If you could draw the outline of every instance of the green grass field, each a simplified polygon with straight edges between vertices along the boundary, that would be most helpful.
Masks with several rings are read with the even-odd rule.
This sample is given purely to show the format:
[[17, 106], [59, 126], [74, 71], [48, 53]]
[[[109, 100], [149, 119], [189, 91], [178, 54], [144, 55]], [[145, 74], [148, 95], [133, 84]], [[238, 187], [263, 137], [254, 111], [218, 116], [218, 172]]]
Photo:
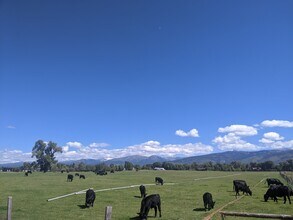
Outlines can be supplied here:
[[[284, 204], [280, 199], [277, 204], [270, 200], [267, 202], [263, 202], [263, 196], [267, 189], [267, 185], [260, 181], [268, 177], [274, 177], [279, 178], [283, 181], [277, 172], [219, 172], [205, 171], [201, 172], [195, 171], [125, 171], [103, 176], [98, 176], [91, 172], [82, 173], [86, 175], [86, 180], [81, 180], [75, 177], [74, 182], [66, 182], [67, 177], [67, 173], [39, 173], [35, 172], [27, 177], [22, 173], [0, 173], [0, 219], [5, 219], [7, 206], [7, 196], [13, 196], [13, 205], [12, 218], [16, 220], [30, 220], [83, 219], [89, 219], [104, 220], [104, 215], [105, 207], [109, 205], [113, 206], [112, 220], [127, 220], [137, 216], [137, 212], [139, 212], [141, 199], [139, 198], [140, 194], [138, 187], [133, 187], [125, 189], [113, 190], [105, 191], [96, 193], [96, 200], [93, 208], [84, 209], [85, 194], [75, 195], [49, 202], [46, 200], [59, 196], [83, 190], [91, 187], [95, 190], [126, 186], [145, 184], [153, 184], [156, 176], [162, 177], [166, 183], [176, 183], [173, 185], [160, 185], [146, 186], [147, 194], [152, 194], [156, 193], [160, 194], [162, 202], [162, 216], [161, 220], [185, 220], [202, 219], [235, 199], [235, 192], [232, 191], [232, 181], [235, 179], [242, 179], [246, 181], [252, 190], [252, 196], [246, 196], [236, 202], [225, 207], [223, 211], [232, 211], [279, 214], [293, 214], [293, 204]], [[207, 191], [212, 193], [213, 197], [216, 202], [214, 210], [205, 212], [203, 209], [202, 195]], [[212, 219], [220, 219], [220, 215], [216, 214]], [[154, 210], [150, 210], [149, 216], [154, 216]], [[227, 219], [236, 219], [233, 217], [227, 217]]]

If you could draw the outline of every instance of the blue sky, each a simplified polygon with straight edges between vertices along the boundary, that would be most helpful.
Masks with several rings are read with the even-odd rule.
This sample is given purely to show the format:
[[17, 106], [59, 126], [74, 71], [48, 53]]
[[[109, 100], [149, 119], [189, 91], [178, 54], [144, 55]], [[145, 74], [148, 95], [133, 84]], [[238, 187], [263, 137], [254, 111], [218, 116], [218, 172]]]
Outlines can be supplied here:
[[287, 0], [203, 1], [136, 1], [68, 1], [0, 0], [0, 163], [31, 160], [30, 153], [36, 140], [53, 141], [63, 148], [63, 154], [58, 156], [59, 160], [87, 158], [110, 158], [130, 155], [191, 156], [233, 150], [252, 150], [293, 148], [293, 98], [293, 1]]

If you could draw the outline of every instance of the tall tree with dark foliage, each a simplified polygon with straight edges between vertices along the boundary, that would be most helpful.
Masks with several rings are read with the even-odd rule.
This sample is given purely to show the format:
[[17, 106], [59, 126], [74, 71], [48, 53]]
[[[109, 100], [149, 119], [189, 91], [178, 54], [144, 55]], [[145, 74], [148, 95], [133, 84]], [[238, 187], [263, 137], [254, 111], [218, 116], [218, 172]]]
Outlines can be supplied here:
[[55, 158], [55, 153], [62, 153], [62, 148], [57, 146], [57, 144], [51, 141], [47, 142], [49, 143], [42, 141], [44, 140], [37, 140], [32, 150], [32, 157], [36, 157], [38, 166], [40, 167], [40, 171], [46, 172], [51, 169], [51, 167], [52, 165], [57, 163], [58, 162]]

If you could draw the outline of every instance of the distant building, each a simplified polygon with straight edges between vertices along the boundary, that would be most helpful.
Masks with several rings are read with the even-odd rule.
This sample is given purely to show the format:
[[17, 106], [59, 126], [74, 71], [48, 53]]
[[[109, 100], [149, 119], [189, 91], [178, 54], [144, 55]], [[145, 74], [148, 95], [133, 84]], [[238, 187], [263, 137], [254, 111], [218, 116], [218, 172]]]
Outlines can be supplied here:
[[155, 167], [154, 170], [166, 170], [163, 168], [159, 167]]

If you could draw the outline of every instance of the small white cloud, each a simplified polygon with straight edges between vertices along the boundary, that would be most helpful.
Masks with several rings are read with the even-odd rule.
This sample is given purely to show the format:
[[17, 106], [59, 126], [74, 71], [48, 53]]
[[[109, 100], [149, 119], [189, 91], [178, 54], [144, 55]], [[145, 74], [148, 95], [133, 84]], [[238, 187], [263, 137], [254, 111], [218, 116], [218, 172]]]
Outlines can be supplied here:
[[241, 151], [246, 150], [244, 151], [251, 150], [258, 150], [260, 147], [256, 145], [249, 143], [241, 139], [242, 138], [238, 136], [234, 133], [229, 133], [229, 134], [222, 136], [217, 137], [212, 141], [217, 145], [220, 150], [229, 150], [227, 151], [235, 150], [239, 150]]
[[257, 134], [258, 133], [256, 128], [250, 126], [244, 125], [233, 125], [222, 128], [220, 128], [219, 127], [218, 132], [223, 133], [234, 133], [235, 135], [242, 136], [253, 136]]
[[271, 144], [270, 147], [273, 149], [293, 149], [293, 140], [289, 140], [291, 141], [277, 141]]
[[186, 132], [182, 130], [178, 130], [174, 133], [177, 135], [181, 137], [199, 137], [198, 130], [196, 129], [192, 129], [188, 132]]
[[293, 121], [289, 122], [291, 121], [279, 120], [266, 120], [262, 122], [261, 125], [261, 126], [266, 127], [286, 127], [288, 128], [293, 127]]
[[262, 139], [258, 141], [264, 144], [271, 144], [275, 142], [275, 141], [279, 141], [284, 139], [284, 137], [280, 136], [278, 133], [274, 132], [269, 132], [264, 134]]
[[269, 133], [265, 133], [264, 136], [263, 134], [264, 138], [276, 141], [281, 140], [282, 140], [285, 138], [281, 136], [277, 133], [275, 132], [267, 132]]
[[66, 152], [68, 152], [69, 148], [69, 146], [63, 146], [62, 149], [63, 153]]
[[16, 127], [11, 125], [8, 125], [7, 128], [10, 129], [16, 129]]
[[89, 146], [89, 147], [94, 148], [102, 148], [110, 146], [109, 144], [105, 143], [91, 143]]
[[79, 142], [69, 142], [65, 144], [69, 147], [76, 148], [82, 148], [83, 145]]

